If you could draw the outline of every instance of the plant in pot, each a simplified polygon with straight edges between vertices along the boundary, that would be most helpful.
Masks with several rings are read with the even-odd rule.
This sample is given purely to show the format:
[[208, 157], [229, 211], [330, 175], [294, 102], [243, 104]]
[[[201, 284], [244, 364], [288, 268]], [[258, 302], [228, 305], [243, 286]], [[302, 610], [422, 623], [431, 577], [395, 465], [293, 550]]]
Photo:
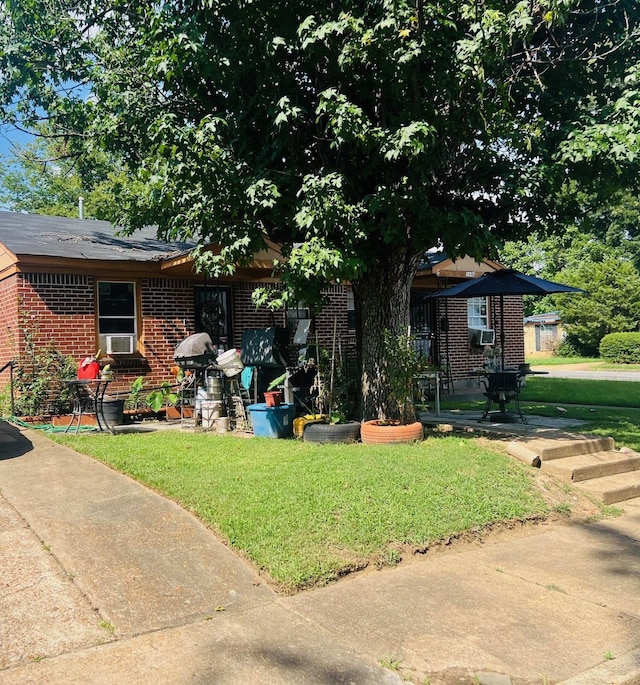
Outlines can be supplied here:
[[269, 384], [264, 394], [266, 405], [270, 407], [279, 406], [283, 401], [283, 392], [276, 388], [280, 385], [285, 382], [287, 375], [286, 371], [285, 373], [272, 380]]
[[149, 407], [143, 396], [145, 392], [145, 381], [143, 376], [138, 376], [131, 384], [129, 388], [129, 393], [125, 401], [124, 412], [126, 422], [140, 421], [154, 416], [155, 412]]
[[329, 355], [326, 351], [320, 350], [314, 385], [312, 389], [315, 393], [314, 400], [314, 412], [306, 417], [301, 417], [304, 422], [303, 429], [303, 439], [307, 442], [324, 443], [347, 442], [356, 442], [360, 436], [360, 422], [347, 419], [347, 391], [346, 374], [343, 365], [336, 363], [335, 355]]
[[157, 413], [168, 406], [177, 404], [179, 397], [174, 391], [170, 383], [164, 382], [160, 387], [150, 392], [147, 397], [147, 404]]
[[409, 334], [395, 335], [385, 330], [383, 339], [386, 361], [386, 372], [390, 388], [390, 395], [397, 408], [397, 415], [375, 419], [363, 422], [361, 428], [361, 440], [369, 444], [377, 444], [418, 441], [423, 438], [424, 429], [421, 422], [416, 420], [413, 381], [415, 375], [426, 370], [428, 366], [428, 360], [420, 355], [414, 344], [413, 338]]

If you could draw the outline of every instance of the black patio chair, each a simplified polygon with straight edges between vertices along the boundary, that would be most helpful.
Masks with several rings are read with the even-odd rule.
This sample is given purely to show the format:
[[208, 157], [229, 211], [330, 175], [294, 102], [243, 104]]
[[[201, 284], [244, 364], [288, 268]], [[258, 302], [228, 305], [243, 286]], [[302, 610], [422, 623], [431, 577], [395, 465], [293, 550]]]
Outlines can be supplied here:
[[519, 397], [522, 375], [516, 371], [500, 371], [487, 374], [486, 379], [480, 379], [486, 388], [484, 394], [487, 400], [480, 422], [489, 419], [492, 405], [496, 403], [499, 407], [499, 414], [505, 417], [509, 416], [506, 407], [507, 402], [514, 402], [519, 417], [526, 425], [527, 421], [521, 410], [519, 402]]

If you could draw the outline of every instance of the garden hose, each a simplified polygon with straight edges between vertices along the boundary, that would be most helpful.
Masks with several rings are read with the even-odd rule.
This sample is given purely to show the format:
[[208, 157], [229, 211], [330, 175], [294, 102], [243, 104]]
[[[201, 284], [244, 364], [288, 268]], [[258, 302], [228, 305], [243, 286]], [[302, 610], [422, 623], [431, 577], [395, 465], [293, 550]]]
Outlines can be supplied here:
[[[68, 430], [68, 426], [55, 426], [51, 424], [32, 424], [14, 416], [1, 418], [11, 424], [22, 428], [26, 428], [36, 430], [41, 430], [47, 433], [63, 433]], [[80, 426], [79, 431], [84, 432], [93, 431], [97, 430], [95, 426]]]

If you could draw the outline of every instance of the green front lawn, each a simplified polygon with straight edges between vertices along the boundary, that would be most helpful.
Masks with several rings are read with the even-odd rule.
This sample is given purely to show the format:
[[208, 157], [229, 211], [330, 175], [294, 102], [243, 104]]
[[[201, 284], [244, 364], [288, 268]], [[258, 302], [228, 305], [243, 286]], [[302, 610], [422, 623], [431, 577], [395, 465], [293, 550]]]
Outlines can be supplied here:
[[640, 407], [640, 382], [628, 381], [551, 378], [542, 376], [529, 376], [520, 396], [521, 402], [543, 402], [625, 407]]
[[497, 522], [543, 515], [547, 509], [530, 469], [504, 455], [483, 447], [477, 440], [455, 436], [432, 437], [416, 445], [318, 445], [291, 440], [253, 439], [169, 431], [144, 434], [55, 436], [58, 441], [98, 459], [180, 502], [223, 536], [233, 548], [245, 554], [286, 592], [322, 583], [365, 565], [395, 563], [403, 547], [423, 548], [436, 541]]
[[[292, 591], [320, 584], [367, 565], [395, 563], [405, 549], [422, 549], [437, 541], [483, 528], [493, 523], [543, 515], [549, 511], [535, 480], [535, 471], [474, 439], [460, 436], [431, 437], [416, 445], [318, 445], [296, 441], [170, 432], [115, 435], [54, 435], [54, 439], [100, 460], [180, 502], [218, 532], [235, 549], [244, 554], [269, 575], [283, 590]], [[522, 394], [523, 409], [532, 414], [559, 416], [557, 406], [565, 410], [562, 416], [585, 420], [579, 431], [613, 436], [618, 446], [626, 445], [640, 451], [640, 384], [621, 381], [591, 381], [530, 377]], [[461, 404], [454, 394], [443, 397], [443, 408], [482, 408], [483, 402]]]

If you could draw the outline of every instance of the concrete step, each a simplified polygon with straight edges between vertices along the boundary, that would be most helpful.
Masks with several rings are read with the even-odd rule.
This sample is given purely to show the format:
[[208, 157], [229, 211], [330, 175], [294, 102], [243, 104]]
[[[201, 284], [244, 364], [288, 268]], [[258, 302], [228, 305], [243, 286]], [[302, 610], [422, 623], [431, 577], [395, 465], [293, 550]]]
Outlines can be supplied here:
[[535, 466], [540, 466], [541, 462], [546, 462], [586, 454], [594, 454], [613, 450], [615, 446], [613, 438], [604, 436], [598, 437], [567, 433], [560, 433], [551, 437], [525, 436], [513, 441], [507, 446], [509, 454]]
[[550, 443], [541, 445], [539, 455], [542, 462], [570, 457], [579, 455], [596, 453], [613, 450], [615, 446], [613, 438], [609, 437], [602, 437], [577, 436], [564, 439], [542, 441]]
[[640, 454], [629, 450], [613, 451], [609, 451], [584, 454], [542, 462], [541, 467], [544, 471], [550, 473], [568, 481], [577, 482], [640, 470]]
[[600, 500], [606, 505], [613, 504], [635, 498], [640, 496], [640, 472], [633, 472], [598, 478], [578, 483], [574, 486]]

